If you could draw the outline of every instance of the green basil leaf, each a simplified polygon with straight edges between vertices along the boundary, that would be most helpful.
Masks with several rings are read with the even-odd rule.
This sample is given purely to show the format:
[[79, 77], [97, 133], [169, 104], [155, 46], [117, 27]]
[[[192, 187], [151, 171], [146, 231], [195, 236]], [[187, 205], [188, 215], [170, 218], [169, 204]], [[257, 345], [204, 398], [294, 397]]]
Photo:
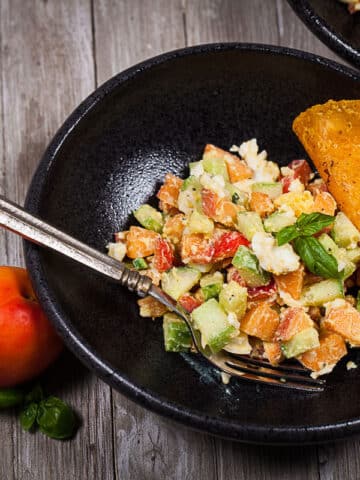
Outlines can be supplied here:
[[56, 439], [64, 439], [69, 438], [73, 435], [76, 425], [76, 418], [74, 413], [68, 405], [58, 398], [52, 396], [41, 401], [39, 405], [37, 416], [37, 421], [40, 431], [50, 437]]
[[29, 431], [34, 425], [36, 421], [38, 410], [38, 404], [34, 402], [33, 402], [29, 404], [23, 409], [23, 410], [20, 415], [20, 423], [23, 429], [27, 431]]
[[22, 390], [14, 388], [3, 388], [5, 389], [0, 389], [0, 409], [4, 408], [8, 408], [19, 405], [23, 402], [24, 398], [24, 394]]
[[335, 221], [333, 216], [323, 214], [318, 212], [315, 212], [310, 214], [301, 214], [296, 223], [297, 226], [302, 236], [308, 236], [313, 235], [325, 227], [330, 225]]
[[331, 225], [334, 221], [334, 217], [320, 213], [316, 212], [309, 214], [301, 214], [294, 225], [289, 226], [285, 227], [278, 232], [276, 236], [277, 242], [279, 246], [280, 246], [302, 236], [309, 236], [313, 235], [325, 227]]
[[310, 236], [308, 237], [299, 237], [294, 240], [294, 248], [296, 252], [301, 258], [308, 269], [308, 270], [317, 275], [319, 275], [325, 278], [341, 278], [343, 273], [338, 271], [338, 264], [336, 259], [328, 253], [316, 238]]
[[283, 228], [277, 233], [276, 237], [278, 245], [281, 246], [293, 240], [299, 236], [299, 233], [295, 225], [291, 225]]

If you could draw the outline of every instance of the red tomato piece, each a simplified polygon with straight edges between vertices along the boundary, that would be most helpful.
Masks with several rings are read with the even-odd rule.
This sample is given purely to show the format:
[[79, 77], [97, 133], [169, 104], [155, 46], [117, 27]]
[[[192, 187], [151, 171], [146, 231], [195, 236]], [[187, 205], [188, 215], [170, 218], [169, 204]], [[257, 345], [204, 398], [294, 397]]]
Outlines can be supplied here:
[[220, 237], [216, 239], [214, 246], [214, 253], [213, 260], [220, 260], [234, 256], [239, 246], [244, 245], [249, 247], [250, 243], [240, 232], [232, 231], [230, 232], [223, 233]]
[[312, 172], [311, 168], [307, 161], [303, 159], [299, 159], [297, 160], [293, 160], [288, 166], [288, 168], [292, 169], [294, 172], [293, 179], [299, 178], [299, 179], [303, 184], [307, 185], [310, 179]]
[[275, 282], [273, 278], [268, 285], [257, 287], [248, 288], [248, 295], [249, 299], [254, 300], [262, 300], [271, 299], [276, 295], [277, 287]]
[[188, 293], [185, 294], [179, 298], [178, 303], [189, 313], [190, 313], [196, 308], [202, 304], [200, 300], [196, 298], [192, 295]]
[[203, 213], [207, 216], [211, 218], [216, 215], [216, 209], [219, 198], [218, 197], [214, 192], [208, 189], [202, 189], [201, 193]]
[[169, 242], [161, 238], [158, 238], [155, 243], [155, 249], [153, 263], [154, 267], [160, 272], [164, 272], [173, 266], [174, 261], [174, 257], [173, 250]]

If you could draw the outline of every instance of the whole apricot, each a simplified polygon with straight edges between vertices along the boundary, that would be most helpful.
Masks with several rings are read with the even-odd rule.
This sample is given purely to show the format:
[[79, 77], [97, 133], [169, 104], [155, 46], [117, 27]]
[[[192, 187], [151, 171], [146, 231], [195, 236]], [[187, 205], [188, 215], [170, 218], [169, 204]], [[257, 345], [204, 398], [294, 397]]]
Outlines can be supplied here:
[[27, 272], [24, 268], [1, 266], [0, 271], [0, 387], [10, 387], [29, 380], [38, 375], [54, 361], [62, 350], [62, 342], [42, 310], [35, 295]]

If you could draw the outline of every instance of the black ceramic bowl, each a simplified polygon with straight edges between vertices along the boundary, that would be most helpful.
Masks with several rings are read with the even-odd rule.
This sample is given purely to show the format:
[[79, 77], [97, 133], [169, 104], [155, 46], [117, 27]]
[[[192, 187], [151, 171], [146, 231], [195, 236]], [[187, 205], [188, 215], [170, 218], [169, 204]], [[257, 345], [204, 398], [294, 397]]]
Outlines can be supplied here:
[[[305, 154], [291, 130], [292, 121], [297, 114], [311, 105], [328, 100], [360, 97], [360, 77], [354, 72], [330, 61], [300, 52], [277, 47], [234, 44], [222, 44], [195, 47], [165, 54], [140, 64], [116, 76], [99, 88], [77, 108], [61, 128], [49, 146], [35, 174], [26, 199], [26, 208], [60, 228], [101, 251], [112, 238], [113, 232], [125, 229], [134, 221], [131, 212], [142, 203], [152, 200], [167, 171], [185, 176], [188, 162], [199, 158], [205, 144], [209, 142], [225, 148], [256, 136], [261, 148], [266, 148], [271, 159], [284, 164]], [[217, 373], [197, 356], [164, 353], [161, 322], [140, 318], [135, 296], [105, 278], [54, 253], [25, 242], [26, 261], [38, 296], [46, 312], [72, 351], [90, 368], [115, 388], [147, 408], [196, 429], [242, 441], [267, 443], [317, 442], [341, 437], [360, 430], [360, 369], [347, 372], [343, 362], [329, 378], [326, 390], [320, 394], [306, 394], [233, 380], [228, 387], [222, 384]]]
[[336, 0], [287, 0], [293, 9], [308, 27], [330, 48], [345, 59], [360, 68], [360, 12], [355, 14], [351, 15], [347, 9], [347, 5]]

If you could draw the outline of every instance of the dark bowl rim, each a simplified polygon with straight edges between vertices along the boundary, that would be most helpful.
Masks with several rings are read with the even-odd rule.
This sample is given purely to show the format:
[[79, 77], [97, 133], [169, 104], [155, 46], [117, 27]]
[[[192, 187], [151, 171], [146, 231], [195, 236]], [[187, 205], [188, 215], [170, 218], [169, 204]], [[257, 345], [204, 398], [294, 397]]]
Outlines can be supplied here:
[[287, 0], [294, 11], [297, 15], [319, 39], [323, 42], [336, 53], [351, 63], [358, 68], [360, 68], [360, 51], [355, 48], [339, 34], [320, 16], [313, 9], [308, 0]]
[[[360, 432], [360, 418], [329, 425], [305, 426], [307, 425], [274, 427], [269, 425], [239, 424], [217, 417], [210, 417], [196, 410], [187, 409], [178, 404], [169, 401], [138, 385], [132, 383], [129, 378], [116, 372], [109, 363], [101, 359], [79, 333], [56, 300], [56, 296], [46, 283], [44, 270], [41, 261], [40, 249], [30, 242], [24, 241], [25, 261], [37, 296], [44, 310], [67, 346], [88, 368], [92, 370], [107, 383], [142, 406], [191, 428], [229, 439], [251, 443], [280, 445], [285, 444], [300, 444], [324, 442], [345, 437], [350, 434]], [[337, 72], [351, 79], [360, 81], [360, 74], [354, 70], [322, 57], [309, 53], [289, 48], [262, 44], [240, 43], [213, 43], [184, 48], [168, 52], [146, 60], [127, 69], [111, 78], [100, 86], [81, 103], [70, 115], [57, 132], [49, 144], [34, 174], [28, 190], [25, 202], [25, 209], [36, 215], [40, 208], [42, 190], [51, 166], [59, 150], [67, 137], [76, 126], [101, 100], [105, 96], [118, 86], [130, 80], [138, 74], [160, 64], [182, 57], [229, 51], [263, 53], [278, 56], [288, 56], [320, 65], [327, 69]]]

